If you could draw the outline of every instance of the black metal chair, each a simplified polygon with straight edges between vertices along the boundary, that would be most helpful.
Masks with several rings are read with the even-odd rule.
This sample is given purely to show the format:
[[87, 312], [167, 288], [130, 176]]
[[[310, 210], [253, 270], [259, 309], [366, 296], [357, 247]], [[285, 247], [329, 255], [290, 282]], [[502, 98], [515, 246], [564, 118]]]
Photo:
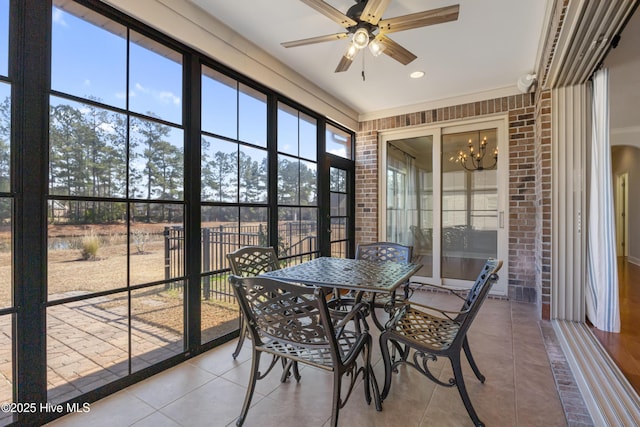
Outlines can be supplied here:
[[[385, 384], [380, 398], [385, 399], [389, 393], [393, 371], [397, 371], [397, 365], [404, 364], [412, 366], [429, 379], [440, 385], [448, 387], [456, 386], [469, 415], [476, 426], [483, 426], [469, 398], [464, 382], [461, 364], [461, 354], [463, 350], [476, 377], [484, 384], [485, 378], [480, 372], [472, 356], [467, 337], [467, 332], [487, 296], [492, 285], [498, 278], [497, 273], [502, 265], [502, 260], [488, 259], [465, 300], [459, 312], [453, 312], [411, 302], [399, 306], [380, 337], [380, 342], [385, 368]], [[446, 383], [439, 380], [430, 370], [428, 362], [437, 360], [439, 356], [448, 358], [451, 364], [454, 376]], [[390, 355], [389, 345], [400, 350], [400, 359], [393, 361]], [[409, 359], [410, 349], [414, 350], [413, 357]]]
[[[412, 247], [390, 242], [374, 242], [376, 243], [359, 244], [356, 249], [356, 259], [378, 262], [383, 261], [390, 261], [407, 263], [411, 261], [413, 251]], [[372, 320], [379, 329], [383, 331], [384, 327], [376, 315], [375, 308], [389, 309], [390, 304], [395, 303], [396, 295], [381, 295], [373, 293], [365, 293], [361, 300], [369, 302]], [[356, 302], [354, 297], [344, 296], [337, 295], [329, 304], [333, 313], [347, 312]], [[409, 297], [409, 282], [404, 287], [404, 295], [405, 299]]]
[[[295, 284], [264, 277], [242, 278], [231, 275], [230, 280], [245, 317], [252, 340], [252, 363], [251, 376], [242, 410], [236, 422], [236, 426], [241, 426], [246, 418], [257, 380], [264, 378], [281, 358], [288, 367], [295, 363], [304, 363], [334, 373], [331, 425], [337, 426], [339, 411], [346, 403], [361, 372], [364, 379], [364, 390], [367, 403], [371, 402], [370, 384], [372, 372], [370, 363], [372, 338], [364, 327], [356, 330], [344, 327], [354, 320], [363, 319], [361, 312], [366, 309], [366, 303], [357, 304], [349, 314], [335, 324], [329, 313], [324, 289]], [[274, 358], [264, 373], [259, 371], [261, 353], [271, 354]], [[340, 399], [342, 379], [345, 373], [350, 380], [345, 400]], [[374, 397], [377, 409], [382, 410], [374, 377]], [[363, 364], [357, 363], [361, 356]]]
[[[241, 277], [252, 277], [272, 270], [280, 269], [280, 265], [274, 247], [248, 246], [227, 254], [227, 258], [229, 262], [232, 274]], [[232, 356], [235, 360], [240, 352], [246, 336], [246, 327], [243, 314], [244, 313], [240, 312], [239, 324], [240, 328], [237, 346]]]

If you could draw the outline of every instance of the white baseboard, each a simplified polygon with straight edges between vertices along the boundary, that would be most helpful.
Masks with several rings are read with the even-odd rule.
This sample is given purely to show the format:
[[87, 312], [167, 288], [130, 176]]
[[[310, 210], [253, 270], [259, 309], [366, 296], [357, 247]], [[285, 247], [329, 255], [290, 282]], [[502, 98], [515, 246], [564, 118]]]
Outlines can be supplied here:
[[632, 257], [633, 256], [628, 256], [627, 259], [628, 262], [638, 266], [640, 266], [640, 258]]

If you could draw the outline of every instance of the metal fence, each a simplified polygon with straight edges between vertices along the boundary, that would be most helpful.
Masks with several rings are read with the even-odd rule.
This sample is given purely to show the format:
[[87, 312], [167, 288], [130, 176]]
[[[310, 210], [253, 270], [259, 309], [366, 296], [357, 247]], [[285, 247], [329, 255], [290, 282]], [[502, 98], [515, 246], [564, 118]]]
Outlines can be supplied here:
[[[264, 224], [239, 226], [235, 224], [227, 224], [213, 227], [201, 228], [201, 237], [202, 271], [208, 274], [202, 278], [202, 286], [203, 298], [229, 300], [233, 299], [233, 293], [226, 280], [229, 268], [226, 254], [234, 251], [244, 246], [268, 246], [268, 234]], [[283, 259], [283, 265], [294, 264], [315, 256], [318, 250], [317, 243], [317, 222], [283, 222], [278, 225], [278, 246], [277, 250], [279, 258]], [[165, 279], [170, 279], [185, 276], [184, 227], [173, 226], [164, 228]]]

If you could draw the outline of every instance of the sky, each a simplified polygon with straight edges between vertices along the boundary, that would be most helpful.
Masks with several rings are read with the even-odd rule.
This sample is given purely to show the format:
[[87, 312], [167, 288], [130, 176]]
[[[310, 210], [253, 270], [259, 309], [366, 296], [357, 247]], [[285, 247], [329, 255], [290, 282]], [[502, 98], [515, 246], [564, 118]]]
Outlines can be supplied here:
[[[127, 52], [126, 27], [112, 22], [106, 30], [54, 6], [52, 13], [52, 65], [51, 88], [55, 91], [97, 101], [116, 108], [156, 117], [176, 126], [167, 139], [174, 145], [183, 148], [182, 115], [183, 104], [181, 55], [172, 55], [172, 60], [166, 56], [168, 50], [161, 45], [135, 32], [130, 33], [133, 41], [129, 46], [129, 67], [127, 67]], [[204, 131], [247, 142], [266, 148], [266, 96], [241, 84], [236, 89], [235, 82], [205, 67], [202, 83], [202, 126]], [[304, 144], [304, 141], [315, 141], [316, 120], [282, 104], [279, 109], [278, 151], [293, 156], [299, 156], [312, 162], [317, 162], [315, 144]], [[0, 75], [8, 76], [8, 42], [9, 0], [0, 0]], [[345, 157], [344, 147], [336, 134], [327, 131], [327, 151]], [[52, 105], [64, 103], [81, 109], [81, 104], [53, 96], [49, 99]], [[4, 98], [10, 94], [10, 85], [0, 83], [0, 97]], [[314, 168], [316, 164], [307, 162], [308, 167]]]

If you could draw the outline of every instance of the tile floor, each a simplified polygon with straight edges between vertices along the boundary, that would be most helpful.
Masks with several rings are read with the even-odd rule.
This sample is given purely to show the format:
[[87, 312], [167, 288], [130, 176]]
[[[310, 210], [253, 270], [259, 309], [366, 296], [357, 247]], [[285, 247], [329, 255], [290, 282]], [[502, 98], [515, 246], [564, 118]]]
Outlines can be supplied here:
[[[470, 344], [477, 363], [487, 380], [484, 385], [478, 382], [465, 361], [467, 385], [471, 399], [482, 421], [489, 426], [566, 426], [567, 422], [558, 395], [540, 330], [534, 306], [502, 300], [489, 299], [482, 308], [469, 333]], [[69, 426], [154, 426], [233, 426], [242, 404], [250, 369], [250, 341], [246, 343], [237, 361], [230, 357], [236, 343], [232, 341], [164, 372], [92, 404], [90, 412], [69, 415], [49, 424], [56, 427]], [[456, 389], [437, 386], [410, 368], [403, 367], [394, 376], [389, 396], [383, 403], [383, 412], [378, 412], [364, 401], [362, 387], [357, 386], [345, 407], [340, 411], [339, 426], [472, 426]], [[301, 382], [279, 383], [280, 370], [276, 369], [266, 378], [259, 382], [244, 426], [320, 426], [329, 426], [332, 377], [327, 373], [311, 367], [301, 367]], [[417, 292], [414, 297], [431, 305], [451, 304], [458, 301], [447, 295]], [[381, 384], [384, 371], [375, 333], [373, 367]], [[440, 379], [446, 380], [452, 375], [447, 360], [439, 360], [434, 367]]]

